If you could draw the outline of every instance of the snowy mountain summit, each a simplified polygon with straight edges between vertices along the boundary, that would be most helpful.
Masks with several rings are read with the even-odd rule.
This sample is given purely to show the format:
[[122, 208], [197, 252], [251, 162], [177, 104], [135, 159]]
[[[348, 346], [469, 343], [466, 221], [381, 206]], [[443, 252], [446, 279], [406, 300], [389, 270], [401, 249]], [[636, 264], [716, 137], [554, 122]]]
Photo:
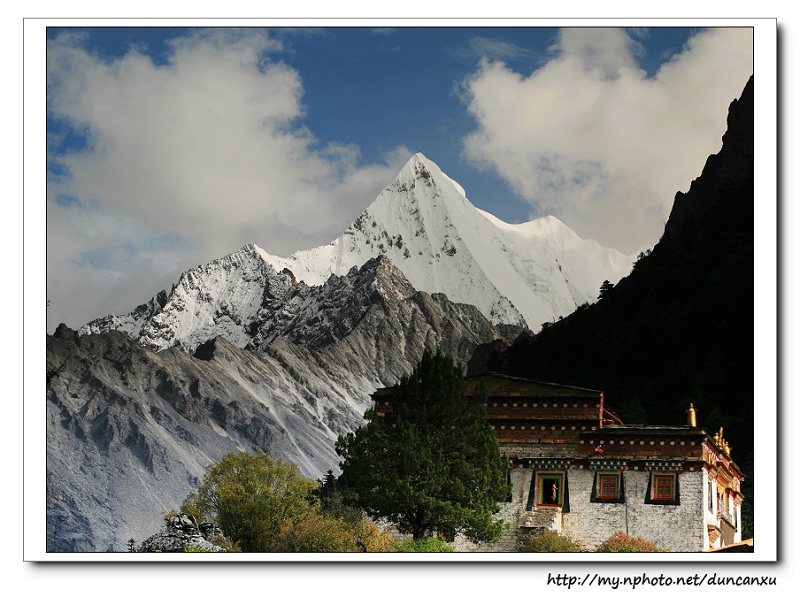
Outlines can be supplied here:
[[444, 174], [436, 164], [418, 152], [407, 163], [394, 180], [339, 238], [327, 245], [297, 252], [284, 259], [259, 250], [261, 255], [277, 272], [287, 269], [308, 285], [321, 285], [331, 275], [344, 276], [353, 266], [360, 267], [371, 258], [385, 254], [416, 289], [431, 293], [444, 293], [451, 301], [475, 305], [492, 322], [527, 326], [533, 331], [572, 312], [581, 304], [594, 301], [604, 280], [615, 283], [629, 272], [634, 258], [579, 237], [557, 218], [549, 216], [522, 224], [508, 224], [473, 206], [461, 186]]
[[346, 310], [331, 312], [325, 307], [333, 302], [360, 304], [358, 279], [353, 273], [379, 258], [380, 270], [393, 280], [394, 290], [383, 284], [384, 292], [444, 294], [451, 302], [473, 305], [493, 324], [508, 324], [538, 330], [542, 324], [570, 314], [581, 304], [594, 301], [604, 279], [615, 283], [630, 270], [633, 258], [579, 237], [554, 216], [512, 226], [471, 205], [462, 188], [420, 153], [415, 154], [376, 200], [334, 241], [324, 246], [297, 252], [286, 258], [274, 256], [252, 243], [227, 256], [183, 273], [170, 292], [163, 292], [125, 316], [108, 315], [82, 326], [80, 334], [101, 333], [116, 328], [157, 351], [176, 345], [191, 352], [203, 343], [220, 335], [239, 348], [262, 349], [270, 341], [290, 334], [309, 346], [342, 338], [357, 315]]

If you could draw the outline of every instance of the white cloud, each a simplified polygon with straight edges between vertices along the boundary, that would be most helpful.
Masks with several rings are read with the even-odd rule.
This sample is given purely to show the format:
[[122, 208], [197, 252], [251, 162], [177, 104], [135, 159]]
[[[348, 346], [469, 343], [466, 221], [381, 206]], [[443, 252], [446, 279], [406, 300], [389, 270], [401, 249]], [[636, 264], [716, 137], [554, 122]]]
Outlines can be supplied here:
[[134, 50], [112, 62], [91, 54], [75, 36], [60, 36], [48, 45], [48, 116], [68, 123], [87, 137], [85, 148], [48, 157], [54, 174], [48, 179], [48, 331], [62, 320], [74, 327], [112, 311], [125, 312], [171, 282], [183, 269], [224, 255], [251, 241], [281, 256], [334, 239], [397, 172], [411, 153], [402, 149], [385, 157], [385, 163], [361, 167], [357, 147], [321, 145], [302, 125], [302, 83], [299, 73], [270, 56], [281, 45], [261, 30], [218, 30], [175, 40], [165, 64], [155, 64], [149, 56]]
[[690, 182], [700, 174], [707, 157], [720, 149], [729, 103], [738, 97], [752, 71], [752, 31], [748, 29], [713, 29], [700, 32], [651, 79], [638, 66], [637, 57], [642, 48], [622, 29], [563, 29], [552, 51], [554, 57], [528, 76], [513, 71], [501, 62], [484, 61], [478, 71], [464, 83], [469, 110], [478, 126], [464, 141], [465, 155], [477, 166], [492, 169], [532, 206], [532, 213], [554, 214], [583, 236], [630, 253], [654, 244], [660, 237], [676, 192], [688, 189]]
[[478, 36], [473, 38], [469, 42], [469, 51], [470, 55], [475, 55], [493, 60], [498, 60], [520, 58], [531, 55], [531, 50], [506, 41]]

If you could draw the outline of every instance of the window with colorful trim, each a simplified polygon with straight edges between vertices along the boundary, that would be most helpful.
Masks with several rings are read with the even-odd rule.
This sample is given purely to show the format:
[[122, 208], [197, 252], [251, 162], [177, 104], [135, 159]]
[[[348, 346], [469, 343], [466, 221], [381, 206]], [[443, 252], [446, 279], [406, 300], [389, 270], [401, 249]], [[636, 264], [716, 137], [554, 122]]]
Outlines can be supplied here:
[[645, 503], [668, 505], [679, 505], [679, 494], [678, 475], [675, 473], [659, 472], [651, 472], [647, 496]]
[[622, 473], [617, 471], [598, 471], [595, 473], [594, 484], [591, 496], [591, 502], [610, 503], [624, 503], [624, 485]]
[[564, 473], [540, 473], [538, 477], [536, 506], [552, 506], [556, 507], [563, 506], [564, 500]]
[[671, 474], [663, 474], [659, 475], [653, 475], [653, 500], [673, 500], [675, 491], [675, 476]]

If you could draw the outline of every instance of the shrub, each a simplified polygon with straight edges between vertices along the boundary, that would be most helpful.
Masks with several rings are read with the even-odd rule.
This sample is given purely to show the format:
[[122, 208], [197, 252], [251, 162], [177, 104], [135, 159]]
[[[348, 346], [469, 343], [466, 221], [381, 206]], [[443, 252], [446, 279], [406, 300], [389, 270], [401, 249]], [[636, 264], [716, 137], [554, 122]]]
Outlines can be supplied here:
[[640, 537], [632, 537], [627, 535], [621, 531], [618, 531], [596, 547], [596, 552], [613, 553], [629, 553], [652, 552], [665, 552], [668, 551], [657, 547], [652, 543]]
[[453, 552], [453, 548], [445, 542], [440, 539], [433, 537], [426, 537], [419, 539], [407, 539], [396, 544], [390, 547], [389, 551], [393, 552], [414, 553], [449, 553]]
[[307, 514], [296, 520], [287, 519], [283, 523], [275, 540], [275, 551], [292, 552], [385, 552], [394, 541], [384, 532], [380, 531], [374, 523], [364, 520], [353, 522], [340, 519], [316, 511]]
[[284, 520], [274, 542], [274, 551], [285, 552], [349, 552], [356, 551], [356, 545], [352, 534], [346, 523], [336, 519], [327, 517], [317, 512], [310, 512], [298, 518]]
[[196, 545], [186, 545], [183, 550], [184, 552], [189, 553], [212, 553], [212, 550]]
[[570, 537], [562, 535], [552, 531], [548, 531], [542, 534], [534, 536], [523, 542], [518, 551], [523, 552], [548, 553], [572, 553], [582, 551], [582, 545], [576, 540]]
[[225, 549], [229, 553], [241, 553], [241, 549], [239, 545], [230, 539], [224, 536], [220, 537], [212, 538], [211, 543], [216, 546]]
[[353, 524], [353, 532], [355, 533], [358, 544], [365, 552], [384, 552], [391, 551], [391, 547], [396, 543], [396, 540], [390, 537], [386, 532], [382, 530], [373, 522], [365, 519]]
[[181, 512], [193, 516], [198, 523], [202, 523], [205, 522], [204, 515], [205, 514], [201, 508], [198, 494], [194, 492], [188, 495], [183, 502], [181, 508]]

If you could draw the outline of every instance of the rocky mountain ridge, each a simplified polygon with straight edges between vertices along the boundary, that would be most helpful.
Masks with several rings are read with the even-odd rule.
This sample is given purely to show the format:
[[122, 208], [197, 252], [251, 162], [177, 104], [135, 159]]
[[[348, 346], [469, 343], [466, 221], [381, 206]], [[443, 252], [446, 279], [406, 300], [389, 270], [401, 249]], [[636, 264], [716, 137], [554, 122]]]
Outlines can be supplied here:
[[[381, 194], [340, 237], [328, 245], [295, 253], [287, 258], [276, 257], [252, 243], [225, 257], [186, 271], [169, 292], [163, 291], [125, 316], [108, 315], [80, 327], [80, 334], [100, 333], [114, 328], [159, 351], [174, 345], [190, 351], [209, 339], [220, 335], [239, 347], [256, 348], [283, 334], [283, 326], [303, 327], [301, 319], [326, 303], [310, 304], [318, 296], [308, 288], [348, 284], [345, 277], [377, 258], [389, 260], [414, 289], [447, 296], [451, 301], [475, 305], [488, 320], [499, 325], [527, 326], [533, 329], [573, 312], [578, 305], [594, 301], [603, 280], [615, 282], [629, 271], [633, 258], [579, 237], [553, 216], [517, 225], [507, 224], [471, 205], [462, 188], [420, 153], [415, 155]], [[317, 343], [341, 336], [329, 316]]]
[[[242, 339], [238, 347], [222, 335], [207, 339], [195, 332], [192, 342], [158, 350], [128, 334], [139, 323], [129, 318], [126, 333], [111, 329], [83, 335], [62, 326], [47, 341], [47, 371], [57, 371], [47, 386], [47, 543], [49, 551], [124, 551], [127, 540], [156, 532], [161, 513], [178, 508], [187, 494], [196, 488], [207, 466], [233, 450], [268, 452], [274, 457], [296, 463], [303, 474], [315, 479], [339, 467], [334, 447], [337, 436], [358, 427], [375, 388], [394, 384], [418, 362], [425, 349], [439, 349], [465, 364], [477, 344], [499, 338], [512, 339], [519, 330], [494, 327], [474, 306], [452, 303], [445, 295], [416, 291], [386, 257], [378, 258], [317, 288], [293, 283], [289, 275], [267, 270], [269, 283], [260, 285], [242, 264], [258, 264], [251, 250], [241, 251], [237, 263], [213, 265], [212, 271], [229, 285], [241, 289], [242, 304], [255, 305], [251, 315], [269, 320], [232, 320], [229, 327]], [[179, 287], [192, 289], [192, 276], [186, 276]], [[246, 334], [253, 321], [261, 334]], [[275, 309], [259, 310], [266, 299]], [[208, 301], [216, 311], [224, 303]], [[144, 334], [149, 341], [159, 336]]]

